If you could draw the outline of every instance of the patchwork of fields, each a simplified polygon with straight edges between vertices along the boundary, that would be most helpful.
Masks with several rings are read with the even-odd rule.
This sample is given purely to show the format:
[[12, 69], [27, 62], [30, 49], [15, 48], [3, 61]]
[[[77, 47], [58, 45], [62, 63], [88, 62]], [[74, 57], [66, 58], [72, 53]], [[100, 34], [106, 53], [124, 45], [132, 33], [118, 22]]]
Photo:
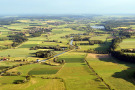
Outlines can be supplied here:
[[[108, 54], [103, 54], [103, 52], [108, 53], [110, 46], [112, 42], [113, 36], [112, 32], [97, 29], [87, 28], [90, 26], [83, 24], [87, 22], [78, 21], [73, 19], [71, 22], [65, 19], [63, 20], [52, 19], [54, 20], [47, 19], [43, 20], [35, 19], [26, 19], [22, 20], [16, 20], [21, 23], [14, 23], [10, 25], [2, 25], [0, 28], [0, 59], [0, 90], [111, 90], [127, 90], [134, 90], [135, 88], [134, 76], [135, 66], [133, 63], [129, 63], [120, 61], [112, 57]], [[8, 35], [20, 34], [19, 32], [23, 32], [22, 34], [26, 34], [22, 37], [27, 37], [28, 39], [27, 41], [23, 42], [16, 47], [12, 47], [14, 40], [9, 39]], [[131, 49], [135, 48], [135, 38], [128, 38], [123, 40], [123, 42], [119, 44], [119, 49]], [[51, 32], [42, 32], [40, 36], [33, 37], [29, 35], [33, 32], [30, 28], [38, 30], [47, 28], [47, 27], [51, 28]], [[54, 51], [55, 55], [48, 57], [38, 57], [36, 52], [40, 52], [38, 51]], [[93, 25], [100, 24], [100, 21], [92, 21], [88, 24]], [[90, 50], [96, 51], [101, 54], [94, 53], [96, 52], [90, 53], [87, 51]], [[129, 28], [128, 26], [126, 27], [118, 27], [114, 29], [125, 28]], [[92, 44], [88, 43], [91, 41], [99, 41]], [[27, 76], [31, 79], [27, 81]], [[72, 39], [73, 41], [72, 45], [70, 45]], [[79, 40], [73, 40], [77, 38]], [[50, 53], [46, 55], [50, 56]], [[6, 40], [1, 40], [4, 38]], [[64, 50], [59, 50], [62, 48]], [[18, 81], [20, 83], [15, 83]], [[134, 25], [131, 26], [134, 28]], [[98, 42], [102, 41], [102, 43]]]

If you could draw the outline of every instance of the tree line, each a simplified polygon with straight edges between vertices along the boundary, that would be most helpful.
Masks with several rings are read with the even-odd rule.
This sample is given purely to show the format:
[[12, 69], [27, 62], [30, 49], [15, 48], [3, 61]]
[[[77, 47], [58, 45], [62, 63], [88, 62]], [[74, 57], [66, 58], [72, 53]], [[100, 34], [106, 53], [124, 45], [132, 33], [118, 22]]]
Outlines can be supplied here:
[[45, 49], [54, 49], [56, 51], [63, 51], [64, 49], [58, 45], [56, 46], [35, 46], [30, 48], [30, 50]]
[[121, 43], [124, 38], [123, 37], [119, 37], [114, 39], [113, 38], [112, 43], [109, 50], [110, 50], [110, 52], [111, 56], [112, 56], [120, 60], [130, 62], [135, 62], [135, 55], [131, 54], [125, 54], [122, 50], [120, 51], [116, 51], [116, 47], [117, 48], [119, 43]]

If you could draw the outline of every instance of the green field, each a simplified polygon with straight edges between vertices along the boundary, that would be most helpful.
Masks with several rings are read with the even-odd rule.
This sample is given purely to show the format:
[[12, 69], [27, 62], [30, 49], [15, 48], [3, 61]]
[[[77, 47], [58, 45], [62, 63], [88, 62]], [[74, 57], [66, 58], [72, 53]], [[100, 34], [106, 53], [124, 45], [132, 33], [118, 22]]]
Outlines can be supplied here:
[[85, 53], [81, 53], [73, 51], [71, 52], [69, 52], [64, 54], [58, 57], [60, 58], [57, 59], [61, 60], [64, 59], [66, 63], [76, 63], [80, 62], [80, 63], [85, 61], [83, 60], [85, 56]]
[[56, 74], [60, 68], [61, 67], [48, 67], [50, 68], [46, 67], [48, 68], [35, 68], [28, 72], [30, 73], [27, 74], [32, 75], [36, 75], [49, 74]]
[[135, 38], [130, 38], [128, 39], [124, 39], [122, 43], [119, 44], [120, 48], [125, 49], [131, 49], [135, 48]]
[[134, 80], [132, 76], [133, 74], [134, 68], [135, 68], [134, 64], [130, 63], [125, 64], [125, 62], [122, 62], [112, 58], [113, 57], [106, 58], [108, 57], [100, 58], [94, 58], [93, 55], [88, 55], [87, 60], [88, 61], [90, 66], [93, 67], [94, 70], [103, 78], [106, 83], [108, 83], [111, 87], [112, 88], [118, 90], [128, 90], [126, 89], [134, 90], [135, 88], [133, 80]]
[[[90, 26], [99, 25], [104, 25], [106, 20], [111, 20], [114, 16], [101, 16], [91, 17], [92, 19], [85, 17], [83, 18], [71, 16], [72, 17], [62, 17], [60, 18], [56, 17], [52, 19], [51, 17], [45, 18], [38, 17], [38, 18], [31, 17], [27, 18], [23, 18], [18, 19], [19, 23], [12, 23], [8, 25], [0, 25], [0, 39], [4, 38], [7, 40], [0, 40], [0, 59], [2, 59], [0, 62], [0, 72], [3, 72], [0, 75], [0, 90], [109, 90], [109, 86], [113, 90], [135, 90], [134, 75], [135, 67], [134, 63], [123, 62], [111, 57], [109, 54], [102, 54], [104, 52], [108, 53], [109, 48], [111, 44], [111, 40], [116, 37], [118, 37], [119, 32], [121, 32], [119, 29], [125, 30], [130, 27], [134, 29], [135, 25], [126, 25], [115, 27], [113, 31], [90, 28]], [[135, 38], [134, 34], [131, 38], [124, 39], [119, 45], [118, 49], [135, 49]], [[7, 36], [10, 35], [17, 35], [28, 38], [28, 40], [21, 43], [17, 46], [13, 47], [12, 44], [17, 41]], [[40, 58], [36, 56], [36, 51], [53, 51], [56, 53], [52, 56], [45, 58]], [[100, 44], [89, 45], [89, 40], [100, 40], [104, 42]], [[15, 84], [16, 81], [26, 81], [26, 76], [28, 75], [31, 77], [29, 81], [19, 84]], [[81, 37], [80, 41], [73, 41], [73, 45], [70, 45], [71, 39], [75, 37]], [[57, 45], [59, 48], [64, 47], [67, 49], [65, 51], [61, 50], [56, 50], [54, 49]], [[121, 21], [123, 17], [121, 16], [115, 16], [116, 19]], [[42, 34], [37, 37], [33, 36], [33, 30], [35, 34], [36, 33]], [[91, 53], [86, 52], [90, 49], [97, 52]], [[10, 58], [6, 61], [3, 61], [4, 58]], [[46, 60], [44, 61], [38, 62], [37, 59], [42, 60]], [[126, 22], [129, 24], [133, 23], [133, 21], [129, 21], [131, 22]], [[48, 29], [49, 27], [50, 31], [41, 31]], [[40, 47], [35, 49], [35, 46], [42, 46]], [[48, 47], [53, 45], [53, 49]], [[87, 37], [88, 39], [84, 40], [82, 39]], [[47, 56], [51, 55], [47, 52]], [[16, 72], [16, 75], [11, 75]], [[45, 49], [47, 46], [49, 49]], [[132, 52], [127, 54], [133, 54]], [[95, 54], [99, 52], [100, 54]], [[83, 44], [87, 43], [87, 45]], [[7, 76], [3, 76], [7, 74]]]
[[74, 51], [67, 53], [66, 53], [60, 56], [60, 57], [58, 58], [63, 59], [64, 56], [64, 60], [65, 59], [67, 63], [64, 66], [57, 74], [57, 76], [58, 76], [62, 77], [65, 81], [66, 85], [66, 88], [69, 90], [83, 90], [81, 89], [86, 90], [88, 89], [95, 90], [107, 89], [107, 88], [94, 74], [88, 67], [86, 63], [84, 62], [84, 58], [86, 54], [84, 53]]

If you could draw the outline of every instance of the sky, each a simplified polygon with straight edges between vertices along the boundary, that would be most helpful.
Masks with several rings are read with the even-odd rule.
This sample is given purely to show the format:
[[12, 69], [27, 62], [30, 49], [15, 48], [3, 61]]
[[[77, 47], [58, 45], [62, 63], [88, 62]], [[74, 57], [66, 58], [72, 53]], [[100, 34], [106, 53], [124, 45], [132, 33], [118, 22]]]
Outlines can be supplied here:
[[135, 14], [135, 0], [0, 0], [0, 15], [5, 14], [11, 14], [15, 15], [20, 14]]

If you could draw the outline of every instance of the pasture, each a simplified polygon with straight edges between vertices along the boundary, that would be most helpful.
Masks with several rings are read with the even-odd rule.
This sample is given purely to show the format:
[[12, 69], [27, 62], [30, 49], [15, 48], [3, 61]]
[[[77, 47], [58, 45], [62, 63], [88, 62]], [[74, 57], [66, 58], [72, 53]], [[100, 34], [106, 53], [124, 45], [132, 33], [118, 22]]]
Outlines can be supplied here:
[[27, 74], [32, 75], [37, 75], [50, 74], [56, 74], [57, 72], [61, 67], [62, 66], [51, 66], [43, 64], [29, 64], [31, 65], [26, 65], [19, 67], [17, 67], [8, 71], [9, 72], [21, 72], [23, 76], [24, 75], [29, 75]]
[[85, 61], [83, 60], [85, 56], [85, 53], [78, 52], [72, 51], [65, 53], [64, 54], [59, 56], [58, 59], [59, 61], [63, 59], [64, 59], [66, 63], [79, 63], [80, 61], [80, 63]]
[[135, 89], [133, 75], [132, 77], [133, 73], [135, 67], [133, 63], [127, 63], [120, 61], [117, 60], [109, 56], [103, 55], [100, 57], [99, 55], [101, 54], [95, 56], [95, 54], [88, 54], [87, 59], [86, 59], [91, 67], [95, 70], [95, 72], [99, 74], [99, 76], [101, 76], [105, 82], [109, 84], [111, 88], [118, 90], [125, 90], [130, 89], [128, 90], [133, 90]]
[[88, 67], [86, 63], [66, 63], [62, 69], [57, 73], [57, 76], [59, 76], [63, 78], [65, 82], [66, 86], [66, 89], [69, 90], [89, 90], [87, 89], [96, 90], [103, 90], [101, 89], [105, 90], [109, 90], [108, 89], [102, 82], [103, 81], [100, 81]]
[[135, 38], [127, 38], [129, 39], [125, 39], [122, 41], [123, 42], [119, 44], [120, 48], [123, 49], [134, 49], [135, 47]]

